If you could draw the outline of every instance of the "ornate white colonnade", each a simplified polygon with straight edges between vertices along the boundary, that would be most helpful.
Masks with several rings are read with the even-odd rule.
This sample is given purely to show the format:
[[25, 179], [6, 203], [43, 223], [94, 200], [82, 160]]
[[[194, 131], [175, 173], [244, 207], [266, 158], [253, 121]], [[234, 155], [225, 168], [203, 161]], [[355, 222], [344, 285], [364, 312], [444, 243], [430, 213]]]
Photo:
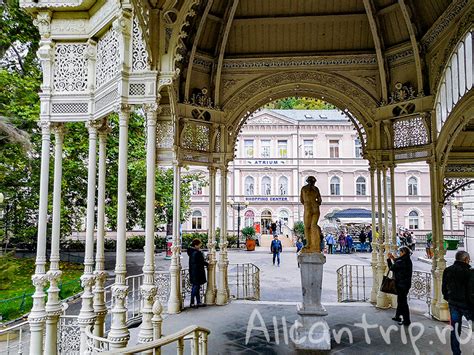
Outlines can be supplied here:
[[[234, 157], [234, 147], [240, 128], [252, 112], [272, 100], [295, 95], [324, 99], [344, 110], [354, 123], [370, 168], [372, 203], [372, 226], [378, 226], [379, 234], [373, 241], [372, 266], [374, 278], [371, 301], [381, 308], [394, 306], [394, 299], [379, 291], [379, 285], [386, 268], [386, 254], [396, 248], [396, 218], [389, 219], [390, 211], [395, 211], [394, 170], [398, 164], [411, 161], [426, 161], [430, 167], [434, 248], [432, 313], [437, 319], [447, 320], [447, 305], [441, 294], [441, 276], [446, 264], [441, 221], [441, 210], [447, 196], [474, 177], [473, 158], [451, 152], [457, 137], [468, 127], [473, 116], [472, 65], [472, 6], [463, 0], [455, 1], [424, 36], [422, 54], [404, 1], [398, 2], [410, 33], [409, 49], [393, 48], [391, 54], [384, 53], [370, 1], [363, 1], [375, 46], [375, 53], [340, 56], [312, 56], [271, 58], [225, 58], [226, 43], [239, 2], [234, 0], [226, 5], [214, 58], [197, 51], [197, 43], [214, 2], [194, 0], [167, 1], [155, 7], [149, 2], [134, 0], [94, 2], [78, 0], [61, 3], [48, 0], [23, 0], [21, 5], [30, 10], [40, 31], [41, 39], [38, 55], [43, 70], [40, 123], [42, 131], [41, 173], [36, 267], [33, 282], [35, 289], [33, 308], [29, 318], [31, 326], [31, 354], [43, 354], [43, 337], [46, 331], [45, 350], [55, 354], [58, 319], [62, 311], [59, 299], [59, 254], [62, 146], [65, 122], [86, 122], [89, 134], [86, 245], [82, 305], [78, 319], [81, 329], [81, 353], [87, 348], [87, 329], [93, 324], [95, 336], [104, 337], [105, 302], [104, 297], [105, 272], [104, 261], [106, 143], [109, 132], [107, 117], [113, 113], [119, 116], [119, 128], [117, 245], [111, 328], [107, 334], [111, 349], [125, 347], [130, 336], [126, 324], [126, 243], [128, 128], [132, 110], [136, 109], [146, 118], [146, 242], [143, 272], [140, 342], [153, 340], [153, 310], [162, 310], [157, 297], [154, 258], [154, 222], [155, 174], [157, 166], [172, 166], [174, 179], [173, 222], [173, 242], [170, 272], [171, 292], [166, 306], [169, 313], [182, 310], [180, 248], [180, 189], [181, 167], [188, 165], [208, 166], [210, 183], [209, 280], [206, 291], [206, 303], [225, 305], [229, 298], [227, 274], [228, 263], [226, 233], [227, 165]], [[51, 268], [46, 271], [46, 245], [51, 131], [55, 137]], [[471, 80], [455, 86], [452, 82], [453, 54], [456, 59], [471, 54], [462, 62], [464, 73], [471, 71]], [[221, 202], [219, 256], [216, 251], [216, 171], [220, 170]], [[423, 73], [423, 61], [429, 66], [429, 72]], [[49, 283], [47, 302], [43, 289]], [[459, 26], [451, 19], [463, 17]], [[393, 183], [389, 194], [388, 175]], [[443, 48], [445, 55], [436, 56]], [[455, 64], [460, 77], [460, 64]]]

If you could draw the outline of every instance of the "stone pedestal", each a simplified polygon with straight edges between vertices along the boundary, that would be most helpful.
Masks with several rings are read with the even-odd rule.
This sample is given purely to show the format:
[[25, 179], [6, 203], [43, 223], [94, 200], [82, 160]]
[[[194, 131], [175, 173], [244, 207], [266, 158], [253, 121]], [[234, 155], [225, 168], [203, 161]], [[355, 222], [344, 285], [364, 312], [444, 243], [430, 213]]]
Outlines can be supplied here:
[[321, 297], [323, 274], [323, 266], [326, 261], [325, 255], [318, 253], [301, 253], [298, 257], [298, 261], [300, 265], [303, 299], [303, 303], [298, 306], [299, 324], [297, 330], [297, 334], [295, 347], [298, 349], [313, 350], [331, 350], [331, 344], [329, 327], [325, 319], [325, 317], [328, 313], [321, 303]]

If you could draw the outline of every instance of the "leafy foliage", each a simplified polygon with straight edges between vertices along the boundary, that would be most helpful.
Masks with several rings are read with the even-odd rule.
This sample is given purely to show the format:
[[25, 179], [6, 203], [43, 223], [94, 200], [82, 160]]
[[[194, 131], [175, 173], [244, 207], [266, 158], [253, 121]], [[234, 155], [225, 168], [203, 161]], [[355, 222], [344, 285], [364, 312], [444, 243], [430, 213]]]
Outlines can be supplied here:
[[272, 109], [284, 109], [307, 110], [314, 110], [335, 109], [335, 106], [322, 100], [313, 98], [301, 97], [286, 97], [288, 98], [279, 99], [269, 103], [263, 107], [265, 108]]
[[[42, 81], [41, 74], [35, 55], [39, 41], [38, 31], [33, 25], [31, 18], [18, 7], [18, 0], [7, 0], [0, 5], [2, 13], [0, 20], [0, 116], [8, 117], [8, 123], [31, 139], [29, 149], [25, 151], [25, 145], [11, 139], [0, 129], [0, 191], [7, 197], [0, 209], [3, 213], [3, 224], [0, 228], [0, 241], [10, 240], [11, 245], [33, 248], [36, 241], [40, 175], [41, 135], [37, 125], [39, 117], [39, 100], [38, 93]], [[74, 231], [83, 229], [87, 200], [87, 192], [88, 132], [83, 123], [66, 123], [63, 150], [63, 164], [61, 226], [61, 237], [69, 235]], [[145, 218], [146, 154], [145, 119], [138, 113], [132, 113], [129, 122], [127, 209], [127, 228], [143, 227]], [[110, 115], [109, 120], [111, 128], [107, 143], [106, 210], [108, 228], [115, 229], [117, 216], [118, 134], [119, 128], [117, 115]], [[159, 169], [156, 174], [156, 222], [161, 223], [171, 223], [172, 219], [173, 184], [173, 174], [171, 169]], [[181, 180], [181, 221], [186, 220], [190, 213], [191, 180], [204, 181], [200, 174], [185, 174]], [[20, 55], [21, 64], [13, 65], [10, 60], [11, 49], [15, 44], [24, 46], [26, 50]], [[50, 203], [52, 199], [54, 149], [52, 147], [50, 153], [51, 159], [49, 181]], [[5, 239], [5, 230], [10, 237]], [[50, 206], [48, 215], [52, 215]]]
[[256, 232], [254, 227], [252, 226], [248, 226], [242, 229], [242, 235], [245, 236], [246, 239], [255, 240], [255, 234]]
[[304, 224], [302, 221], [298, 221], [294, 223], [294, 225], [293, 230], [297, 237], [299, 238], [303, 238], [304, 236]]

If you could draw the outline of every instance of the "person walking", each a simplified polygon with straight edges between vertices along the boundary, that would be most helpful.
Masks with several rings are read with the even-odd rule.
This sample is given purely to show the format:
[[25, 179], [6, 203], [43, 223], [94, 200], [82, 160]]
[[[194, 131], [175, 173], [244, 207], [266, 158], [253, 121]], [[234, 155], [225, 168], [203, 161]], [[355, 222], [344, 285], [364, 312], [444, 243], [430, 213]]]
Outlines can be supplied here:
[[444, 270], [442, 280], [442, 292], [444, 299], [448, 302], [450, 314], [450, 323], [452, 327], [451, 334], [451, 350], [454, 355], [461, 354], [459, 340], [462, 328], [462, 319], [463, 315], [467, 320], [473, 320], [474, 304], [471, 299], [474, 286], [472, 284], [474, 280], [472, 276], [473, 271], [470, 266], [470, 255], [465, 251], [458, 251], [455, 256], [455, 262]]
[[407, 297], [411, 286], [413, 267], [410, 255], [412, 254], [408, 247], [404, 246], [399, 249], [400, 256], [397, 259], [392, 253], [388, 253], [388, 257], [387, 261], [390, 270], [394, 273], [395, 283], [397, 294], [397, 307], [395, 317], [391, 319], [396, 321], [401, 325], [409, 326], [411, 322], [410, 319], [410, 314]]
[[189, 276], [192, 287], [191, 292], [190, 308], [205, 306], [201, 301], [200, 294], [200, 290], [201, 286], [207, 282], [206, 278], [205, 267], [209, 265], [205, 260], [203, 253], [200, 249], [202, 243], [199, 239], [195, 239], [191, 242], [191, 246], [187, 248], [187, 253], [189, 257]]
[[273, 255], [273, 265], [275, 265], [275, 259], [277, 259], [278, 267], [280, 266], [280, 254], [282, 251], [282, 244], [277, 235], [274, 235], [274, 238], [271, 243], [271, 251]]
[[328, 248], [328, 254], [333, 254], [334, 252], [333, 248], [335, 243], [335, 240], [332, 234], [330, 233], [325, 237]]
[[304, 246], [300, 238], [298, 238], [297, 242], [295, 243], [296, 249], [297, 254], [303, 247]]
[[353, 239], [351, 235], [349, 233], [346, 237], [346, 249], [347, 253], [351, 254], [352, 253], [353, 243]]
[[338, 241], [340, 248], [340, 254], [345, 253], [346, 239], [344, 232], [341, 232], [339, 236]]
[[272, 222], [271, 225], [271, 229], [273, 236], [274, 236], [278, 235], [277, 226], [276, 222]]
[[361, 251], [367, 251], [366, 244], [367, 237], [365, 231], [362, 229], [360, 232], [359, 236], [359, 240], [361, 247]]
[[372, 233], [372, 229], [370, 228], [367, 234], [367, 238], [368, 244], [369, 252], [372, 252], [372, 244], [373, 238]]

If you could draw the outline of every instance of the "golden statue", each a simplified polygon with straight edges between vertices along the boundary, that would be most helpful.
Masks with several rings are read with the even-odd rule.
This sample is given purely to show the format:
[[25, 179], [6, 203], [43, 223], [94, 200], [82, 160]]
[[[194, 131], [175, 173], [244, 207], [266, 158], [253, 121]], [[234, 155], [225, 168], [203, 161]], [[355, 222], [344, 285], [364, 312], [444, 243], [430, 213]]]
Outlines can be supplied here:
[[307, 243], [305, 247], [302, 249], [302, 253], [321, 252], [321, 230], [318, 225], [318, 221], [320, 216], [320, 206], [322, 201], [319, 189], [315, 185], [317, 179], [313, 176], [309, 176], [306, 181], [307, 183], [301, 190], [301, 194], [300, 198], [301, 202], [304, 206], [304, 232]]

